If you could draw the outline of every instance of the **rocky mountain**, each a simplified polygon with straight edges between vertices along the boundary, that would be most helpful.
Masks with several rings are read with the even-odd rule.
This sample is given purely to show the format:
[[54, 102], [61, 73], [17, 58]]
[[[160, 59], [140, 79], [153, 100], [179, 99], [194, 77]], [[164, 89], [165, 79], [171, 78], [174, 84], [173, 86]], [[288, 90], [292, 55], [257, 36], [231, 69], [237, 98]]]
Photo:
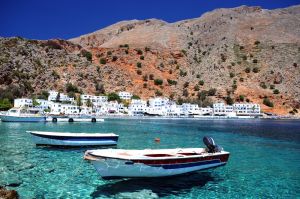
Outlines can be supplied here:
[[230, 9], [219, 9], [206, 13], [198, 18], [171, 23], [155, 19], [123, 21], [92, 33], [73, 38], [68, 41], [60, 40], [39, 41], [20, 38], [0, 38], [0, 85], [4, 89], [10, 86], [10, 90], [17, 90], [13, 86], [21, 88], [18, 95], [29, 95], [32, 91], [37, 94], [46, 89], [56, 89], [66, 92], [66, 84], [71, 83], [84, 92], [93, 94], [115, 92], [127, 90], [143, 98], [154, 96], [164, 96], [181, 101], [194, 101], [204, 106], [217, 101], [225, 101], [229, 103], [240, 101], [254, 102], [261, 104], [264, 111], [285, 114], [293, 110], [295, 114], [300, 107], [300, 5], [282, 9], [267, 10], [256, 7], [243, 6]]

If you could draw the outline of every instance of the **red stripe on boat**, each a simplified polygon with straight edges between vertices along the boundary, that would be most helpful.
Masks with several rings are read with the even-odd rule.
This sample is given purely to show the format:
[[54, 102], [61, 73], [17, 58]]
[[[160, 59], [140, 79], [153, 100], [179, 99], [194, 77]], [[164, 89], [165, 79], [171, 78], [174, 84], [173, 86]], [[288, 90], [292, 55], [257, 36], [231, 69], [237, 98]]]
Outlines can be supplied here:
[[151, 160], [131, 160], [135, 163], [139, 163], [155, 165], [167, 164], [171, 164], [188, 163], [204, 161], [213, 160], [219, 159], [221, 162], [227, 162], [228, 158], [229, 158], [229, 154], [224, 154], [222, 155], [211, 156], [203, 157], [187, 158], [183, 158], [177, 159], [179, 158], [169, 159]]

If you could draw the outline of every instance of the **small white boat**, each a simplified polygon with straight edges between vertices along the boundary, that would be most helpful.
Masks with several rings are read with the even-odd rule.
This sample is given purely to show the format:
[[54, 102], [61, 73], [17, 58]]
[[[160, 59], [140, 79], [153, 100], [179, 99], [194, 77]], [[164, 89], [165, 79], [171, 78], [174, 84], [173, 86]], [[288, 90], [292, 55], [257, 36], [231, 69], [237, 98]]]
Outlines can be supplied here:
[[204, 137], [204, 141], [208, 148], [195, 148], [173, 149], [160, 149], [150, 150], [152, 149], [138, 150], [110, 149], [89, 150], [85, 152], [84, 158], [92, 162], [97, 171], [103, 179], [110, 179], [132, 177], [160, 177], [178, 175], [201, 170], [213, 168], [225, 165], [227, 163], [230, 153], [225, 151], [221, 148], [214, 144], [213, 138]]
[[113, 133], [69, 133], [55, 132], [33, 131], [27, 131], [27, 133], [30, 133], [35, 144], [37, 145], [68, 146], [99, 146], [112, 145], [116, 145], [118, 140], [118, 135], [117, 135]]
[[1, 116], [1, 121], [6, 122], [45, 122], [46, 118], [45, 116], [41, 115], [39, 110], [35, 109], [27, 109], [17, 108], [13, 108], [9, 110], [8, 110], [6, 114], [2, 115]]

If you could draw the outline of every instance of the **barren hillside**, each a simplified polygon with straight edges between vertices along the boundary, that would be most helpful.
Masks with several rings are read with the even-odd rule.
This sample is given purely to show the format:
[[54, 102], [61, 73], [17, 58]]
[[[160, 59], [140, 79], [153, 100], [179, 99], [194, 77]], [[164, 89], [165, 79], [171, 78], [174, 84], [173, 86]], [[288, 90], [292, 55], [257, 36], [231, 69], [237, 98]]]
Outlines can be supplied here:
[[[260, 103], [265, 111], [286, 114], [294, 108], [299, 109], [300, 99], [300, 6], [274, 10], [265, 10], [258, 7], [242, 7], [227, 9], [218, 9], [205, 14], [198, 18], [171, 23], [155, 19], [123, 21], [92, 33], [65, 41], [61, 40], [35, 41], [18, 38], [0, 38], [1, 87], [5, 88], [9, 85], [23, 86], [30, 85], [37, 94], [43, 89], [50, 88], [66, 91], [66, 82], [71, 82], [84, 92], [95, 94], [127, 90], [143, 98], [162, 95], [181, 101], [194, 101], [204, 106], [217, 101], [244, 101]], [[273, 103], [273, 108], [262, 104], [267, 99]], [[87, 52], [92, 52], [91, 60]], [[24, 92], [25, 96], [31, 92]], [[26, 77], [24, 81], [23, 73]]]

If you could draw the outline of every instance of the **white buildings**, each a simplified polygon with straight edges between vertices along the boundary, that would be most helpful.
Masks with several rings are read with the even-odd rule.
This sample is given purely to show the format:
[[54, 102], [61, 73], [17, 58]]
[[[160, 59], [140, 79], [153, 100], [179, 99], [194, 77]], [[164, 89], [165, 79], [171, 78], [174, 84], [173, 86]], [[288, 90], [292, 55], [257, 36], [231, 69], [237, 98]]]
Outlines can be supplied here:
[[71, 98], [66, 95], [62, 93], [60, 93], [56, 91], [52, 91], [54, 90], [50, 91], [49, 92], [48, 101], [56, 101], [56, 99], [59, 93], [59, 101], [61, 101], [72, 102], [70, 103], [74, 102], [74, 98]]
[[83, 107], [85, 106], [80, 107], [75, 105], [67, 104], [56, 103], [52, 103], [50, 106], [51, 111], [50, 114], [56, 114], [54, 115], [64, 114], [68, 115], [68, 114], [72, 115], [81, 114], [92, 114], [92, 108], [88, 107]]
[[166, 116], [168, 112], [168, 107], [171, 103], [168, 98], [150, 98], [149, 101], [149, 105], [147, 113], [150, 115], [155, 115]]
[[186, 115], [200, 115], [200, 110], [198, 105], [197, 104], [183, 103], [182, 106], [182, 110], [185, 116]]
[[49, 109], [51, 104], [54, 102], [52, 102], [47, 100], [41, 99], [36, 99], [36, 101], [39, 105], [36, 107], [39, 108], [41, 110]]
[[100, 96], [86, 95], [82, 95], [80, 96], [82, 103], [86, 105], [86, 104], [89, 99], [92, 103], [94, 107], [98, 107], [102, 105], [108, 101], [108, 97], [106, 96]]
[[258, 104], [246, 103], [241, 103], [230, 105], [226, 105], [223, 103], [216, 103], [214, 104], [213, 105], [213, 114], [219, 116], [256, 116], [260, 115], [260, 107]]
[[[174, 102], [162, 97], [150, 98], [148, 102], [140, 99], [133, 99], [126, 102], [131, 102], [128, 107], [128, 110], [123, 104], [116, 101], [112, 101], [108, 102], [108, 96], [80, 95], [83, 106], [79, 107], [75, 105], [74, 98], [70, 98], [63, 94], [59, 94], [60, 101], [65, 102], [72, 102], [70, 103], [58, 103], [54, 102], [58, 96], [58, 92], [50, 90], [48, 100], [36, 99], [37, 105], [35, 103], [35, 107], [41, 110], [50, 109], [50, 114], [64, 114], [68, 115], [79, 114], [93, 114], [100, 115], [123, 114], [128, 113], [128, 115], [142, 115], [146, 114], [151, 115], [176, 117], [177, 116], [190, 116], [194, 115], [194, 117], [208, 115], [226, 117], [234, 117], [247, 118], [255, 116], [259, 116], [261, 112], [259, 104], [245, 103], [238, 103], [231, 105], [227, 105], [224, 103], [215, 103], [212, 108], [210, 107], [203, 108], [198, 106], [197, 104], [185, 103], [181, 105], [178, 105]], [[21, 107], [33, 107], [33, 100], [28, 98], [14, 99], [14, 107], [18, 108]], [[119, 95], [121, 99], [130, 100], [132, 96], [129, 92], [120, 92]], [[94, 106], [90, 107], [86, 106], [89, 99]]]
[[229, 105], [225, 105], [224, 103], [216, 103], [214, 104], [213, 105], [213, 114], [217, 116], [227, 116], [232, 114], [233, 112], [233, 106]]
[[118, 94], [120, 98], [121, 99], [126, 100], [130, 100], [132, 96], [132, 94], [128, 92], [119, 92]]
[[237, 115], [241, 115], [241, 116], [243, 115], [256, 116], [261, 114], [260, 109], [260, 108], [259, 104], [245, 103], [239, 103], [237, 104], [233, 104], [233, 108]]
[[18, 99], [14, 99], [14, 107], [18, 108], [23, 107], [30, 107], [34, 104], [32, 104], [32, 99], [24, 98], [20, 98]]
[[147, 112], [148, 107], [147, 106], [147, 102], [143, 100], [132, 99], [131, 103], [128, 108], [128, 114], [131, 115], [142, 115], [146, 112]]

